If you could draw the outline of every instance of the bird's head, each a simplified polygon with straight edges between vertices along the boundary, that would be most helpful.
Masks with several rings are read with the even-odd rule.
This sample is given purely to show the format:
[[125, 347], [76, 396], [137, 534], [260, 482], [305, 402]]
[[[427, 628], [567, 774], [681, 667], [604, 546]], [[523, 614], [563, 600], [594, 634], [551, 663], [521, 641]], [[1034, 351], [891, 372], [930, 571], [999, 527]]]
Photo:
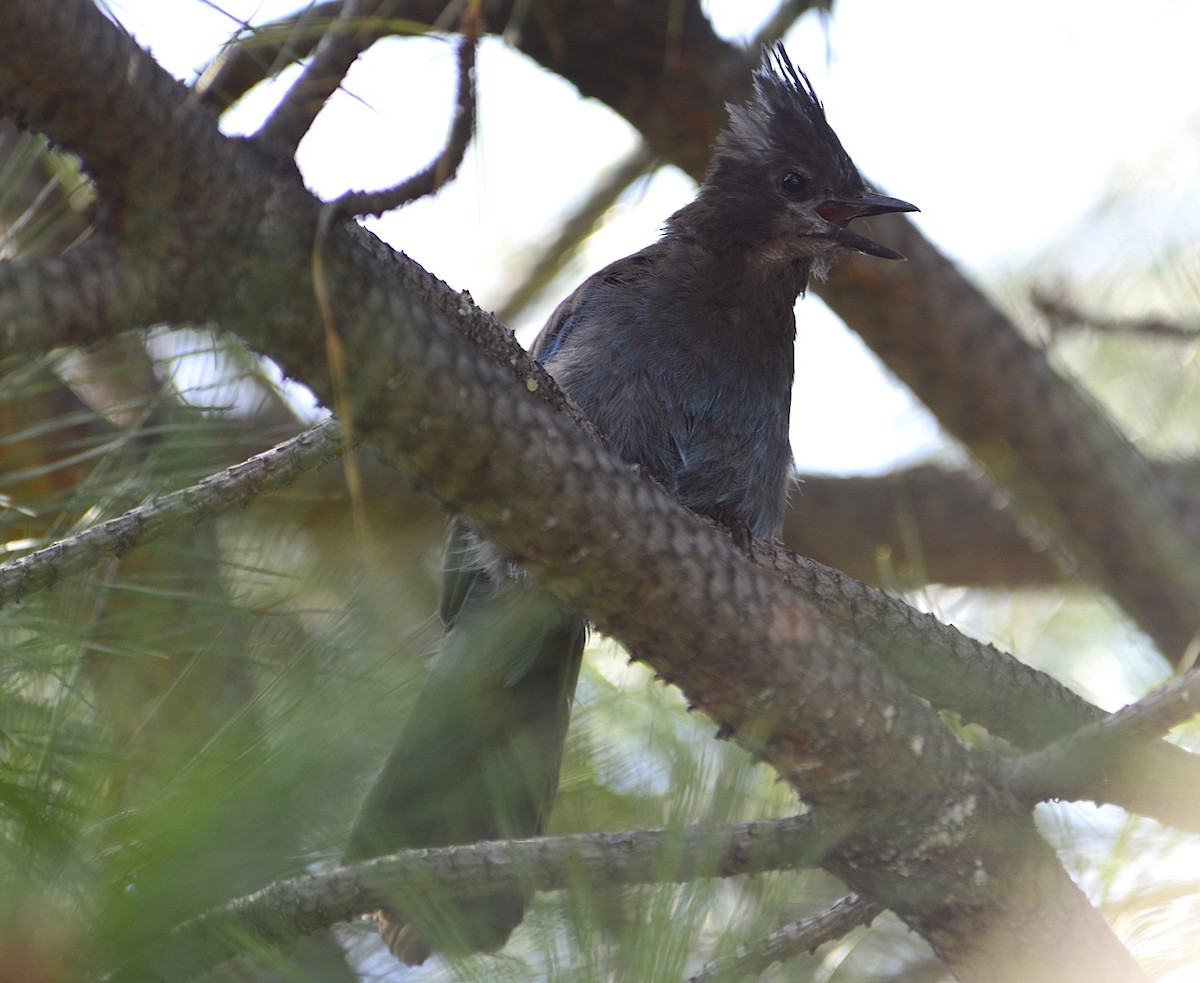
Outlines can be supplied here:
[[754, 75], [755, 95], [746, 105], [730, 107], [730, 124], [717, 140], [713, 164], [696, 201], [702, 214], [693, 217], [721, 228], [726, 239], [769, 265], [806, 260], [818, 272], [842, 248], [885, 259], [903, 259], [900, 254], [847, 227], [853, 219], [886, 213], [916, 211], [915, 205], [871, 191], [825, 118], [824, 110], [806, 76], [792, 65], [781, 42], [764, 50], [763, 64]]

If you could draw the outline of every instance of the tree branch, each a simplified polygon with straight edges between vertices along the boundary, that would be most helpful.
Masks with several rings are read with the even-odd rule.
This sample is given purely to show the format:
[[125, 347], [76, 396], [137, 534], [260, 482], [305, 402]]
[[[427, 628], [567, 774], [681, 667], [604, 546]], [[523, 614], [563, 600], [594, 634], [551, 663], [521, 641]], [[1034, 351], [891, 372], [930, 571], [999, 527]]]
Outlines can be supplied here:
[[288, 156], [292, 155], [327, 101], [340, 86], [343, 78], [360, 54], [375, 41], [375, 33], [361, 28], [361, 21], [373, 15], [382, 4], [377, 0], [345, 0], [330, 28], [321, 34], [311, 60], [295, 83], [258, 131], [256, 137], [263, 143]]
[[713, 983], [760, 975], [774, 964], [805, 953], [811, 953], [824, 944], [842, 937], [854, 928], [870, 924], [883, 910], [851, 893], [814, 915], [789, 924], [774, 932], [758, 943], [742, 946], [735, 955], [712, 961], [688, 979], [687, 983]]
[[1106, 717], [1084, 727], [1038, 752], [1006, 763], [1010, 786], [1016, 795], [1031, 803], [1072, 797], [1077, 789], [1088, 786], [1113, 758], [1132, 744], [1161, 736], [1174, 727], [1200, 714], [1200, 670], [1193, 669], [1143, 698]]
[[178, 926], [142, 958], [115, 971], [109, 982], [140, 979], [186, 979], [251, 949], [255, 942], [279, 946], [334, 924], [371, 913], [398, 897], [414, 898], [433, 890], [452, 896], [477, 892], [484, 888], [504, 889], [517, 881], [534, 891], [564, 890], [584, 879], [588, 884], [613, 886], [687, 882], [698, 878], [735, 876], [816, 866], [828, 847], [828, 838], [808, 816], [775, 821], [610, 834], [588, 834], [409, 851], [344, 868], [280, 881]]
[[1180, 323], [1157, 317], [1120, 318], [1085, 312], [1069, 297], [1065, 286], [1052, 287], [1035, 286], [1030, 292], [1030, 301], [1044, 319], [1051, 333], [1055, 334], [1074, 329], [1084, 329], [1097, 333], [1134, 335], [1176, 341], [1195, 341], [1200, 335], [1200, 325]]
[[[815, 561], [755, 543], [755, 561], [771, 567], [782, 580], [814, 604], [831, 623], [866, 646], [910, 688], [937, 708], [954, 710], [965, 723], [977, 723], [1019, 748], [1035, 750], [1106, 718], [1106, 713], [1047, 675], [990, 646], [962, 635], [959, 631], [885, 593], [869, 587]], [[1071, 793], [1060, 790], [1061, 797], [1113, 803], [1177, 828], [1200, 833], [1200, 757], [1164, 741], [1128, 741], [1111, 745], [1109, 754], [1090, 774], [1071, 782]]]
[[4, 353], [43, 352], [59, 346], [92, 344], [128, 329], [144, 325], [169, 304], [166, 279], [153, 264], [142, 265], [110, 240], [95, 237], [62, 256], [37, 256], [0, 263], [0, 299], [6, 315], [0, 326], [0, 344]]
[[982, 475], [927, 464], [878, 476], [797, 475], [785, 519], [784, 540], [789, 548], [872, 584], [909, 591], [931, 583], [1009, 589], [1026, 586], [1064, 585], [1079, 575], [1070, 560], [1020, 517], [1006, 494], [998, 490]]
[[343, 448], [342, 433], [334, 420], [326, 420], [300, 435], [190, 487], [168, 494], [44, 549], [0, 565], [0, 609], [40, 589], [52, 586], [64, 577], [86, 570], [108, 557], [114, 557], [236, 507], [243, 507], [259, 495], [280, 489], [338, 456]]

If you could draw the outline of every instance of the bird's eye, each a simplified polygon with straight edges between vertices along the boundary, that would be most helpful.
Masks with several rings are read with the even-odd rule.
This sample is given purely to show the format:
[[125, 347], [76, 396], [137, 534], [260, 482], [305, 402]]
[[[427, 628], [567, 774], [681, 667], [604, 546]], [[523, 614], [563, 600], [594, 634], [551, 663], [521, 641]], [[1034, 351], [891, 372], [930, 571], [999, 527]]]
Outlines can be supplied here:
[[805, 192], [808, 186], [808, 179], [803, 173], [795, 170], [789, 170], [783, 174], [780, 180], [780, 186], [784, 193], [791, 197], [799, 197]]

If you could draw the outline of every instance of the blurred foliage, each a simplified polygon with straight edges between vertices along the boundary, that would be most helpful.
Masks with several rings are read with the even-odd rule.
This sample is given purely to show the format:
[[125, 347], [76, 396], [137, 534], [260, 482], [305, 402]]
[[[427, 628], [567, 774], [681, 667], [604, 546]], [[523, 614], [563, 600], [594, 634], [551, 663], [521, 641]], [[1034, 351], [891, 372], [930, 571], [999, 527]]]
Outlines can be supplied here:
[[[434, 584], [442, 518], [397, 484], [390, 470], [367, 484], [370, 543], [357, 542], [339, 474], [314, 475], [308, 483], [0, 609], [0, 938], [21, 939], [20, 961], [0, 948], [0, 979], [69, 979], [136, 956], [139, 947], [186, 918], [285, 876], [336, 862], [357, 803], [393, 740], [435, 641]], [[155, 392], [126, 392], [124, 405], [154, 409], [124, 416], [82, 402], [81, 368], [59, 359], [10, 365], [0, 380], [0, 406], [43, 411], [0, 450], [0, 465], [19, 480], [0, 517], [11, 555], [56, 539], [219, 468], [248, 452], [245, 421], [207, 406], [208, 382], [191, 407], [175, 387], [178, 371], [138, 359], [125, 381], [130, 387], [157, 379]], [[609, 831], [784, 816], [796, 808], [791, 794], [733, 744], [712, 741], [713, 727], [607, 640], [594, 639], [578, 701], [552, 832]], [[823, 874], [800, 873], [629, 889], [589, 885], [541, 899], [504, 954], [422, 969], [420, 978], [504, 979], [676, 979], [793, 919], [815, 911], [844, 892]], [[826, 979], [868, 979], [848, 966], [899, 968], [914, 942], [879, 941], [877, 929], [767, 977], [795, 979], [803, 962]], [[365, 972], [392, 972], [367, 925], [341, 932]], [[123, 389], [120, 373], [107, 366], [108, 392]], [[305, 979], [302, 969], [284, 965], [283, 978]]]

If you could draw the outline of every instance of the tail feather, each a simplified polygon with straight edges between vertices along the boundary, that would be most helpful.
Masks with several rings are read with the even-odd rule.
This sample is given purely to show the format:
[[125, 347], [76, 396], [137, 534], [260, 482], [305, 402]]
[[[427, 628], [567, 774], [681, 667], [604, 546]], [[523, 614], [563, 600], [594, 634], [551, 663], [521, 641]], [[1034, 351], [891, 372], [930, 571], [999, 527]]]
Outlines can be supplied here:
[[[449, 587], [456, 592], [453, 605], [442, 604], [448, 624], [440, 652], [397, 744], [364, 802], [351, 833], [345, 859], [355, 861], [410, 848], [456, 845], [491, 839], [531, 837], [543, 832], [556, 792], [564, 742], [586, 634], [585, 620], [541, 588], [510, 580], [497, 584], [481, 570], [460, 567]], [[524, 916], [525, 896], [508, 892], [439, 902], [398, 896], [381, 920], [381, 932], [392, 953], [409, 964], [421, 963], [431, 951], [462, 953], [498, 950]]]

